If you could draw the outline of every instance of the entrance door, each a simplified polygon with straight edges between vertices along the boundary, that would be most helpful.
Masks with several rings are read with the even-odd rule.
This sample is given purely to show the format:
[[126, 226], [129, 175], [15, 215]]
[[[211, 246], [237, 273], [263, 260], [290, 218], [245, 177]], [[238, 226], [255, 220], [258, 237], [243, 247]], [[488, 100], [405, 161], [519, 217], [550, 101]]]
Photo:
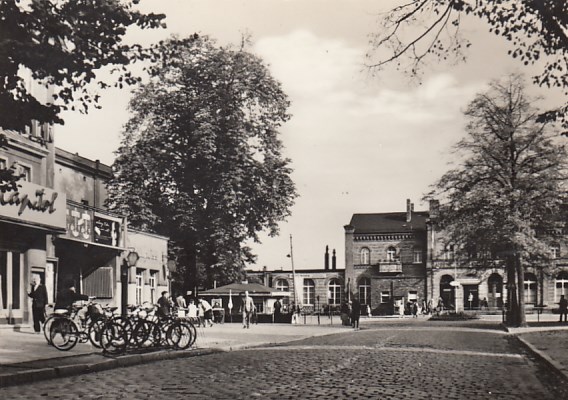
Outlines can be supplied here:
[[25, 288], [23, 288], [23, 258], [21, 253], [8, 251], [0, 251], [0, 323], [7, 323], [12, 324], [22, 320], [23, 316], [23, 297]]
[[479, 306], [478, 285], [463, 285], [464, 295], [464, 309], [477, 309]]
[[503, 290], [503, 280], [501, 276], [497, 274], [492, 274], [488, 280], [488, 306], [495, 308], [501, 308], [503, 305], [503, 300], [502, 296]]

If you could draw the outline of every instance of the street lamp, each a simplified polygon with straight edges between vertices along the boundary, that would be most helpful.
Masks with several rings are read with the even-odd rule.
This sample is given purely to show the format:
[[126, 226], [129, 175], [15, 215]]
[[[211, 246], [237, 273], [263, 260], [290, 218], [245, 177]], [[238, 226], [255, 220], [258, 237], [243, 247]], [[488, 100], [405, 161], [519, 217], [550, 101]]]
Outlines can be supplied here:
[[138, 253], [134, 251], [130, 251], [126, 257], [123, 264], [121, 268], [121, 312], [123, 316], [127, 315], [128, 289], [128, 284], [129, 268], [136, 266], [139, 257]]

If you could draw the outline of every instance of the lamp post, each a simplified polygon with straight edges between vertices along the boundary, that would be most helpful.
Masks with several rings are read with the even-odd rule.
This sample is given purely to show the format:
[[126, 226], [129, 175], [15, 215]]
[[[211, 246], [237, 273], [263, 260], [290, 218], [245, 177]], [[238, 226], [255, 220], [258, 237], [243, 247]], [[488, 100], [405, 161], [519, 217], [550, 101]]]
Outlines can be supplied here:
[[134, 251], [130, 251], [126, 257], [121, 267], [121, 313], [124, 318], [127, 314], [128, 292], [128, 285], [129, 271], [130, 267], [135, 267], [139, 258], [138, 253]]

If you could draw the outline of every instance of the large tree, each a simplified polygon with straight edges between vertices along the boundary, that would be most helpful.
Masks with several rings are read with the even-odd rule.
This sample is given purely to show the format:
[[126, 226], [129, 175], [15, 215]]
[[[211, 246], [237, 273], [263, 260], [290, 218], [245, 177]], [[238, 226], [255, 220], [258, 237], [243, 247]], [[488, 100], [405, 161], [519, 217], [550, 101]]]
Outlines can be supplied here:
[[247, 240], [259, 241], [258, 233], [266, 229], [272, 236], [278, 233], [278, 222], [286, 218], [297, 194], [290, 176], [289, 160], [283, 157], [279, 129], [289, 118], [287, 97], [261, 60], [241, 47], [220, 47], [211, 38], [194, 36], [187, 39], [172, 39], [160, 44], [161, 63], [152, 67], [152, 80], [137, 90], [129, 106], [132, 116], [125, 127], [124, 137], [113, 166], [117, 176], [109, 184], [111, 207], [127, 215], [131, 224], [169, 236], [177, 250], [178, 265], [183, 273], [186, 289], [201, 285], [210, 286], [214, 280], [224, 284], [242, 277], [243, 262], [254, 262], [254, 256], [244, 244]]
[[[106, 66], [114, 66], [120, 73], [115, 84], [120, 86], [137, 82], [139, 78], [135, 77], [124, 67], [134, 61], [150, 57], [152, 53], [144, 50], [141, 46], [122, 43], [128, 27], [135, 26], [142, 28], [155, 28], [163, 25], [164, 15], [144, 14], [133, 8], [139, 0], [122, 1], [118, 0], [1, 0], [0, 8], [0, 128], [21, 131], [33, 121], [41, 123], [64, 123], [59, 114], [64, 110], [71, 109], [86, 112], [90, 106], [97, 106], [98, 95], [89, 90], [89, 83], [96, 82], [101, 89], [109, 86], [109, 82], [96, 81], [96, 71]], [[29, 90], [29, 82], [24, 79], [26, 69], [33, 80], [53, 89], [53, 99], [36, 98], [36, 94]]]
[[428, 197], [441, 200], [438, 222], [440, 229], [446, 232], [448, 240], [457, 245], [462, 260], [469, 262], [468, 258], [478, 258], [481, 254], [504, 263], [507, 272], [509, 313], [508, 322], [513, 326], [525, 325], [524, 304], [524, 270], [529, 265], [541, 269], [550, 255], [549, 238], [542, 234], [565, 220], [561, 216], [562, 206], [567, 199], [565, 187], [566, 173], [566, 150], [564, 144], [559, 142], [557, 132], [545, 123], [535, 121], [540, 112], [532, 106], [535, 100], [527, 97], [521, 78], [515, 75], [505, 80], [492, 83], [488, 91], [477, 95], [465, 112], [468, 121], [467, 136], [455, 146], [460, 163], [441, 177]]
[[[373, 70], [378, 70], [386, 65], [393, 64], [413, 75], [419, 75], [424, 65], [430, 61], [447, 61], [458, 62], [465, 61], [471, 43], [462, 29], [465, 17], [469, 16], [487, 22], [489, 31], [508, 40], [513, 45], [508, 54], [525, 65], [536, 64], [539, 71], [533, 78], [533, 82], [541, 86], [559, 88], [568, 95], [568, 2], [555, 0], [408, 0], [380, 16], [378, 30], [371, 35], [371, 50], [369, 54], [369, 67]], [[562, 121], [564, 130], [568, 130], [568, 102], [554, 109], [541, 113], [538, 119]]]

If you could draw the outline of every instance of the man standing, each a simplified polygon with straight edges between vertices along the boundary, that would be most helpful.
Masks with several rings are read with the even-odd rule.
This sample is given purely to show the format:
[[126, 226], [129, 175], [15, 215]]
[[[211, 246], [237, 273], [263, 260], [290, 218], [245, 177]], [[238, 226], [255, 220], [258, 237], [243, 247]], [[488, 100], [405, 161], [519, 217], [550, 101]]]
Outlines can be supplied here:
[[561, 297], [559, 303], [560, 318], [560, 322], [562, 322], [564, 316], [564, 322], [567, 322], [568, 316], [568, 301], [563, 294]]
[[34, 331], [37, 333], [40, 333], [41, 329], [40, 323], [44, 324], [45, 320], [45, 307], [48, 302], [48, 297], [46, 287], [42, 284], [40, 276], [34, 275], [32, 279], [31, 290], [28, 295], [32, 300], [32, 311], [34, 327]]
[[212, 323], [213, 316], [212, 307], [209, 302], [204, 299], [199, 299], [199, 307], [200, 315], [203, 315], [203, 325], [205, 328], [208, 324], [211, 328], [213, 325], [213, 321]]
[[359, 325], [361, 310], [361, 305], [358, 299], [358, 295], [356, 294], [353, 299], [352, 303], [351, 312], [351, 320], [352, 326], [355, 330], [359, 330]]
[[242, 301], [241, 310], [243, 318], [243, 328], [249, 328], [250, 326], [250, 320], [254, 310], [255, 310], [255, 306], [253, 301], [251, 297], [249, 297], [249, 295], [248, 291], [245, 291], [245, 296]]
[[281, 318], [280, 319], [281, 313], [281, 304], [279, 299], [278, 298], [274, 304], [274, 321], [272, 321], [276, 323], [280, 322]]

